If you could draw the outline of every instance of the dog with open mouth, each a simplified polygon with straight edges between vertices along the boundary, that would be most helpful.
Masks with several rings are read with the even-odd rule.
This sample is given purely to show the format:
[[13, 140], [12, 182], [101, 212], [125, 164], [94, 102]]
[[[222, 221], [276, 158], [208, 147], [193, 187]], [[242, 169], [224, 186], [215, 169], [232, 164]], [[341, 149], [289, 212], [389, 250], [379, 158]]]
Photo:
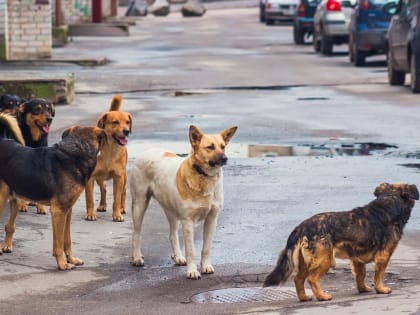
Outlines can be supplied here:
[[132, 118], [131, 114], [120, 110], [122, 102], [122, 96], [116, 94], [112, 100], [109, 110], [101, 115], [96, 126], [105, 130], [106, 136], [106, 140], [102, 148], [101, 154], [98, 158], [96, 167], [86, 187], [85, 193], [86, 203], [86, 220], [94, 222], [97, 218], [96, 211], [94, 207], [94, 183], [96, 181], [100, 189], [100, 203], [97, 209], [98, 212], [105, 212], [107, 207], [106, 198], [106, 181], [113, 179], [113, 221], [120, 222], [124, 221], [126, 192], [127, 174], [127, 163], [128, 155], [126, 146], [128, 143], [128, 138], [132, 130]]
[[[28, 101], [25, 101], [18, 106], [17, 116], [18, 123], [24, 139], [26, 146], [35, 148], [40, 147], [48, 147], [48, 137], [51, 124], [55, 115], [55, 108], [54, 104], [42, 98], [35, 98]], [[41, 204], [35, 202], [36, 212], [39, 214], [46, 214], [46, 208]], [[28, 212], [27, 202], [23, 202], [19, 202], [19, 208], [21, 212]]]

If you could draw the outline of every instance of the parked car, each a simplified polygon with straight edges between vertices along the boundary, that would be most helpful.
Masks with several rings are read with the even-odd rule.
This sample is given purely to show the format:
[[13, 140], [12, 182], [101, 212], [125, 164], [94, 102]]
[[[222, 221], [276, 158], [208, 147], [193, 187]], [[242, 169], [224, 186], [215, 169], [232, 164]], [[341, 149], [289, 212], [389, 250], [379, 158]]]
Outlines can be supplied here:
[[266, 0], [260, 0], [259, 3], [259, 19], [261, 23], [264, 23], [265, 21], [265, 8]]
[[397, 0], [358, 0], [355, 9], [351, 15], [349, 37], [349, 53], [350, 61], [354, 63], [355, 66], [364, 66], [366, 57], [379, 54], [385, 54], [387, 49], [387, 40], [386, 35], [392, 15], [393, 14], [386, 9], [393, 6], [395, 7]]
[[313, 19], [317, 5], [320, 0], [300, 0], [294, 17], [293, 24], [293, 28], [294, 40], [295, 44], [300, 45], [305, 43], [305, 37], [307, 38], [313, 34], [313, 28], [314, 26]]
[[272, 25], [276, 21], [292, 21], [295, 14], [296, 10], [299, 0], [260, 0], [266, 4], [262, 9], [260, 4], [260, 16], [264, 13], [263, 19], [267, 25]]
[[388, 68], [388, 79], [390, 85], [404, 85], [406, 74], [410, 72], [411, 78], [411, 89], [413, 93], [420, 93], [420, 30], [418, 22], [420, 21], [420, 1], [406, 0], [399, 0], [395, 6], [390, 5], [387, 9], [391, 14], [395, 12], [392, 18], [388, 31], [388, 56], [387, 60]]
[[314, 17], [314, 28], [313, 43], [315, 52], [320, 52], [325, 55], [330, 55], [333, 51], [333, 45], [337, 45], [345, 43], [348, 43], [349, 33], [349, 26], [351, 14], [355, 5], [355, 0], [322, 0], [318, 5]]

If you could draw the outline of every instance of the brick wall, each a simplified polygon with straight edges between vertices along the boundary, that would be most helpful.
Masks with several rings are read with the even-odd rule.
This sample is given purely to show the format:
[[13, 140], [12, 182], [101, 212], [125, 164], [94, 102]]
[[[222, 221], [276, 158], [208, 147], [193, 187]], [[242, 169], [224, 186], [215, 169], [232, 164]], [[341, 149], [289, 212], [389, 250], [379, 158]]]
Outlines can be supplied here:
[[52, 31], [51, 8], [50, 0], [48, 4], [35, 4], [35, 0], [7, 0], [7, 12], [8, 26], [7, 37], [7, 60], [21, 60], [45, 58], [51, 57], [52, 51]]
[[[91, 0], [62, 0], [62, 23], [65, 25], [70, 25], [75, 23], [86, 22], [91, 22], [92, 17], [91, 16]], [[53, 15], [55, 12], [55, 7], [53, 10]], [[54, 3], [55, 5], [55, 0]]]

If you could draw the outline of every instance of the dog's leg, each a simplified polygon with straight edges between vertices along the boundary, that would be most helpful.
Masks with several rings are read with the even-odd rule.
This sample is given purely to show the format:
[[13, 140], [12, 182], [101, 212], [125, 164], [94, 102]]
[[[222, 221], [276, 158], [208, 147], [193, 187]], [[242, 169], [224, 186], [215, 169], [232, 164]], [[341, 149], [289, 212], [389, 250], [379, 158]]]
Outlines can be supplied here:
[[308, 278], [308, 283], [309, 283], [314, 294], [319, 301], [324, 301], [331, 300], [332, 296], [326, 293], [321, 289], [320, 284], [320, 280], [323, 275], [329, 270], [330, 266], [331, 265], [324, 265], [312, 270], [310, 270]]
[[81, 259], [74, 257], [72, 253], [71, 230], [71, 225], [72, 209], [71, 209], [67, 211], [66, 217], [66, 221], [64, 235], [64, 252], [66, 256], [68, 264], [69, 263], [75, 265], [83, 265], [84, 263]]
[[354, 274], [357, 288], [359, 293], [370, 292], [372, 291], [372, 288], [368, 286], [365, 282], [366, 272], [366, 264], [353, 261], [351, 261], [352, 270]]
[[[4, 208], [9, 196], [9, 189], [7, 185], [4, 182], [0, 181], [0, 218], [4, 217], [3, 216], [3, 212]], [[2, 254], [2, 250], [0, 247], [0, 255]]]
[[5, 231], [6, 233], [4, 242], [2, 246], [2, 251], [5, 253], [11, 253], [13, 250], [13, 236], [15, 231], [16, 225], [16, 218], [18, 214], [18, 199], [12, 196], [11, 196], [9, 201], [10, 215], [8, 223], [5, 226]]
[[124, 177], [124, 183], [122, 192], [121, 197], [121, 214], [125, 214], [126, 212], [125, 210], [126, 206], [126, 202], [127, 180], [127, 175], [125, 172]]
[[94, 182], [95, 182], [93, 178], [90, 178], [87, 184], [85, 189], [86, 209], [87, 213], [86, 216], [86, 220], [91, 221], [96, 221], [97, 217], [96, 216], [96, 212], [94, 208], [94, 195], [93, 197], [94, 191]]
[[144, 192], [134, 191], [137, 189], [133, 187], [131, 188], [132, 194], [132, 217], [133, 223], [132, 246], [132, 264], [139, 267], [144, 266], [144, 257], [141, 251], [141, 230], [145, 212], [148, 206], [151, 197], [145, 190]]
[[61, 209], [56, 206], [52, 202], [51, 207], [52, 224], [53, 232], [53, 255], [56, 259], [58, 270], [70, 270], [74, 268], [74, 264], [67, 262], [67, 258], [64, 252], [64, 243], [66, 224], [67, 214]]
[[308, 273], [306, 269], [306, 267], [299, 266], [299, 269], [294, 279], [296, 291], [299, 301], [303, 302], [310, 301], [312, 300], [312, 296], [306, 294], [305, 290], [304, 283], [308, 275]]
[[102, 180], [101, 181], [97, 180], [96, 182], [98, 185], [100, 189], [100, 203], [97, 209], [98, 212], [106, 212], [107, 205], [106, 198], [107, 191], [106, 188], [106, 182]]
[[195, 261], [194, 235], [194, 223], [190, 220], [183, 220], [182, 223], [183, 234], [185, 247], [186, 256], [187, 264], [187, 278], [190, 279], [197, 280], [201, 278], [201, 276], [197, 268]]
[[388, 249], [383, 251], [375, 256], [374, 260], [375, 266], [374, 283], [376, 292], [382, 294], [388, 294], [392, 292], [392, 289], [384, 286], [383, 279], [385, 271], [390, 259], [393, 252], [397, 244], [395, 244], [390, 250]]
[[113, 192], [114, 196], [113, 207], [113, 221], [118, 222], [122, 222], [124, 221], [124, 217], [121, 213], [121, 197], [123, 192], [124, 182], [124, 177], [120, 176], [118, 177], [114, 177], [113, 182]]
[[204, 223], [203, 230], [203, 246], [201, 254], [201, 269], [202, 273], [206, 274], [210, 274], [214, 273], [214, 269], [211, 263], [210, 254], [213, 236], [216, 228], [217, 223], [217, 219], [218, 209], [213, 209], [206, 218]]
[[185, 258], [182, 254], [180, 248], [178, 233], [179, 226], [179, 222], [176, 218], [170, 217], [168, 213], [167, 216], [170, 229], [169, 238], [172, 249], [172, 255], [171, 257], [173, 261], [174, 261], [176, 265], [181, 266], [186, 265], [187, 262]]

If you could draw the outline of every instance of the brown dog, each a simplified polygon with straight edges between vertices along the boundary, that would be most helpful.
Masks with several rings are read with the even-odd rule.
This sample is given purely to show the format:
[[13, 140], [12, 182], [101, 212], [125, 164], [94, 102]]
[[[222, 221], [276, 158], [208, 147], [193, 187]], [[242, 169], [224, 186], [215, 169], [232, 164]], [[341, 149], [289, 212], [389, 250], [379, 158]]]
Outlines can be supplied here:
[[111, 103], [109, 111], [102, 114], [98, 121], [97, 126], [105, 130], [106, 136], [106, 140], [104, 144], [95, 169], [86, 187], [85, 193], [87, 214], [85, 219], [91, 221], [96, 220], [96, 212], [94, 206], [94, 199], [93, 195], [94, 189], [94, 182], [96, 181], [100, 187], [101, 197], [99, 206], [97, 211], [102, 212], [106, 211], [106, 187], [105, 180], [113, 179], [113, 220], [119, 222], [124, 221], [123, 213], [125, 213], [126, 185], [127, 179], [127, 150], [126, 145], [128, 141], [128, 137], [132, 129], [132, 118], [130, 114], [126, 112], [120, 111], [122, 100], [122, 96], [114, 96]]
[[374, 194], [377, 198], [365, 206], [356, 208], [350, 211], [320, 213], [304, 221], [293, 230], [288, 239], [286, 247], [280, 254], [275, 268], [265, 279], [264, 286], [270, 286], [285, 282], [295, 270], [296, 272], [294, 280], [299, 301], [307, 301], [312, 299], [305, 292], [304, 283], [307, 278], [315, 297], [319, 300], [330, 300], [332, 296], [322, 291], [319, 280], [335, 263], [334, 257], [350, 260], [356, 283], [357, 289], [361, 293], [373, 290], [365, 283], [366, 269], [366, 263], [375, 262], [374, 286], [377, 293], [387, 294], [391, 293], [391, 288], [384, 286], [383, 279], [385, 271], [390, 259], [402, 236], [404, 227], [410, 216], [415, 200], [419, 200], [419, 193], [415, 185], [383, 183], [376, 188]]
[[95, 127], [72, 127], [64, 132], [62, 141], [51, 147], [43, 147], [33, 148], [22, 145], [23, 138], [15, 119], [11, 115], [0, 114], [0, 135], [4, 134], [1, 129], [7, 129], [20, 143], [5, 138], [0, 139], [0, 216], [8, 199], [10, 206], [10, 215], [9, 222], [5, 225], [6, 235], [5, 241], [2, 246], [3, 252], [11, 252], [16, 218], [18, 211], [17, 197], [36, 201], [50, 206], [52, 218], [53, 236], [53, 253], [59, 270], [70, 270], [76, 265], [82, 265], [83, 261], [73, 256], [71, 245], [71, 234], [70, 230], [72, 207], [85, 188], [86, 184], [96, 165], [97, 157], [100, 151], [101, 145], [105, 139], [105, 133], [102, 129]]

